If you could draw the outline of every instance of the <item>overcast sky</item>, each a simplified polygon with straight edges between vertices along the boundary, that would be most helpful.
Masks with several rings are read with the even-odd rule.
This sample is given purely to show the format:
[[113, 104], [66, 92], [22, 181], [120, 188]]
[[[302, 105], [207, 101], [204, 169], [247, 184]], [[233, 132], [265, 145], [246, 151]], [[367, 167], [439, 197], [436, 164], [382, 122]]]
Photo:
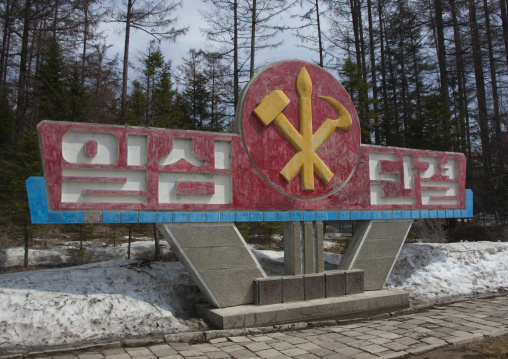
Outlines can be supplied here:
[[[201, 0], [182, 0], [182, 7], [174, 14], [178, 19], [177, 27], [189, 27], [188, 33], [178, 38], [176, 42], [163, 41], [161, 45], [161, 48], [166, 60], [171, 60], [174, 72], [178, 65], [182, 63], [182, 57], [186, 57], [190, 49], [205, 49], [207, 42], [206, 37], [200, 32], [200, 27], [205, 27], [198, 10], [203, 8], [207, 5]], [[269, 49], [261, 51], [256, 55], [256, 66], [260, 66], [266, 62], [270, 63], [281, 60], [290, 59], [296, 59], [317, 62], [318, 58], [318, 54], [297, 46], [300, 42], [289, 32], [280, 35], [284, 43], [276, 49]], [[143, 32], [135, 29], [131, 31], [131, 40], [129, 56], [130, 64], [136, 67], [139, 67], [137, 59], [140, 57], [140, 52], [146, 52], [151, 37]], [[124, 25], [116, 25], [115, 29], [110, 28], [106, 29], [107, 42], [113, 45], [109, 52], [111, 56], [118, 54], [120, 59], [123, 59], [124, 39]], [[140, 75], [131, 69], [128, 76], [132, 80]]]

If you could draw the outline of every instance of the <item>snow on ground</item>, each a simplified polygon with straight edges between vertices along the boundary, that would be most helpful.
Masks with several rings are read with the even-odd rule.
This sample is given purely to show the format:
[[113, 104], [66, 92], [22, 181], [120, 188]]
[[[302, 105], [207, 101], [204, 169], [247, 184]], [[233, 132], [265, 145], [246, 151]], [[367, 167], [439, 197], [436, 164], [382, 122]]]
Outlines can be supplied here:
[[[192, 314], [191, 304], [204, 299], [181, 264], [177, 262], [148, 262], [116, 260], [79, 266], [0, 275], [0, 351], [13, 348], [84, 343], [105, 338], [139, 336], [192, 330], [197, 321], [189, 319]], [[473, 242], [445, 244], [405, 244], [387, 284], [387, 288], [408, 290], [413, 305], [423, 305], [473, 295], [489, 293], [508, 288], [508, 243]], [[280, 275], [284, 273], [283, 252], [255, 250], [254, 253], [268, 275]], [[71, 262], [74, 244], [67, 244], [68, 248], [30, 252], [31, 264], [43, 264], [51, 258]], [[96, 245], [86, 247], [84, 253], [94, 260], [108, 258], [126, 258], [126, 247], [101, 247]], [[0, 250], [0, 262], [4, 266], [22, 264], [22, 249]], [[133, 257], [142, 259], [153, 251], [153, 241], [134, 242], [132, 249]], [[336, 268], [342, 256], [325, 252], [326, 269]]]
[[[59, 248], [51, 249], [29, 249], [29, 259], [31, 265], [51, 266], [57, 263], [64, 264], [79, 264], [81, 258], [85, 260], [95, 262], [116, 259], [127, 259], [128, 243], [123, 243], [114, 247], [110, 246], [106, 246], [98, 242], [83, 242], [83, 252], [79, 251], [80, 243], [76, 241], [70, 242], [63, 242]], [[24, 258], [24, 248], [19, 247], [17, 248], [10, 248], [0, 251], [0, 267], [23, 266]], [[153, 258], [154, 248], [154, 241], [138, 241], [131, 243], [131, 259], [144, 259]], [[160, 241], [161, 255], [169, 254], [169, 246], [166, 241]]]
[[438, 244], [405, 244], [390, 276], [387, 282], [387, 288], [401, 289], [409, 292], [412, 306], [429, 304], [457, 299], [468, 296], [496, 292], [500, 290], [508, 290], [508, 242], [461, 242], [460, 243]]
[[115, 260], [80, 266], [0, 275], [0, 348], [29, 346], [47, 346], [77, 343], [81, 343], [106, 337], [126, 337], [136, 335], [148, 335], [158, 333], [171, 333], [190, 330], [185, 321], [175, 316], [182, 316], [191, 311], [190, 303], [199, 301], [200, 294], [186, 271], [179, 262], [152, 262], [147, 264], [137, 261]]

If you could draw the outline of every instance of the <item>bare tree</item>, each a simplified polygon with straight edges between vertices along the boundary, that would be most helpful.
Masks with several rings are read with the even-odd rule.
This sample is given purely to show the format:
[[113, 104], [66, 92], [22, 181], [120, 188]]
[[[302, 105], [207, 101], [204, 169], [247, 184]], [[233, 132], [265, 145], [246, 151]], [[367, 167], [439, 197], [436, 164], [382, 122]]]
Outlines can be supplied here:
[[319, 8], [319, 0], [300, 0], [300, 6], [303, 11], [302, 14], [293, 15], [292, 18], [299, 19], [302, 23], [302, 25], [293, 27], [296, 32], [296, 37], [300, 39], [303, 43], [302, 47], [306, 48], [313, 51], [317, 51], [319, 56], [319, 64], [322, 68], [324, 65], [324, 48], [322, 39], [321, 22], [321, 14]]
[[123, 65], [122, 80], [121, 109], [121, 118], [125, 114], [127, 95], [129, 52], [130, 36], [131, 28], [142, 31], [150, 35], [159, 41], [164, 40], [175, 41], [177, 37], [186, 33], [189, 28], [174, 28], [178, 18], [173, 17], [174, 12], [181, 6], [181, 1], [165, 0], [127, 0], [127, 2], [121, 10], [113, 10], [112, 17], [108, 22], [114, 22], [125, 23], [125, 39]]
[[282, 31], [286, 29], [285, 25], [278, 24], [274, 24], [273, 20], [278, 16], [285, 12], [295, 4], [293, 1], [283, 0], [250, 0], [248, 3], [248, 7], [251, 14], [251, 28], [250, 51], [250, 78], [252, 78], [256, 67], [255, 62], [255, 54], [257, 49], [275, 48], [282, 44], [283, 41], [273, 42], [274, 37], [278, 31]]

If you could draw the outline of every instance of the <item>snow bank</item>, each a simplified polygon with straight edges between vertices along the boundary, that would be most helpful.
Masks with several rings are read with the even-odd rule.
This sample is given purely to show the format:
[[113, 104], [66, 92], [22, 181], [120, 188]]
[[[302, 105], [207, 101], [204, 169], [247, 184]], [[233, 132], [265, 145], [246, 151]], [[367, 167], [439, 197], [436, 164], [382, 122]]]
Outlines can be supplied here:
[[477, 294], [484, 294], [508, 289], [508, 243], [492, 242], [463, 242], [459, 243], [439, 244], [405, 244], [390, 276], [385, 287], [408, 291], [413, 306], [424, 305], [457, 299]]
[[[86, 343], [91, 341], [114, 337], [125, 337], [177, 332], [190, 330], [196, 322], [187, 318], [192, 315], [192, 304], [204, 300], [188, 274], [179, 262], [143, 262], [114, 260], [74, 267], [7, 274], [0, 275], [0, 351], [14, 348]], [[508, 289], [508, 243], [475, 242], [471, 243], [436, 244], [405, 244], [385, 287], [409, 291], [412, 305], [430, 304], [462, 297]], [[284, 275], [283, 252], [253, 250], [268, 275]], [[333, 253], [325, 253], [325, 269], [335, 269], [340, 262], [341, 256]], [[153, 242], [136, 242], [132, 249], [134, 255], [153, 250]], [[124, 256], [126, 247], [107, 247], [103, 252], [114, 256], [117, 250]], [[50, 250], [49, 255], [65, 258], [68, 249]], [[17, 250], [3, 251], [2, 260], [9, 260]], [[35, 261], [37, 257], [37, 251], [31, 251], [31, 258]]]
[[191, 303], [200, 301], [199, 292], [180, 262], [159, 262], [147, 263], [131, 261], [110, 261], [69, 268], [44, 270], [0, 275], [0, 348], [58, 345], [81, 343], [107, 337], [123, 337], [161, 333], [170, 333], [190, 330], [184, 321], [175, 317], [191, 312]]
[[[63, 242], [61, 248], [39, 250], [35, 249], [29, 249], [29, 261], [30, 265], [39, 266], [50, 266], [58, 264], [67, 265], [74, 265], [85, 262], [96, 262], [116, 259], [120, 260], [127, 259], [128, 243], [123, 243], [115, 247], [109, 246], [96, 242], [83, 242], [83, 251], [79, 250], [80, 246], [79, 242], [73, 241], [71, 242]], [[23, 266], [24, 258], [24, 248], [9, 248], [0, 251], [0, 267], [4, 267]], [[131, 259], [153, 259], [154, 253], [154, 241], [138, 241], [131, 243]], [[170, 251], [169, 246], [166, 241], [160, 240], [161, 255], [167, 255]]]

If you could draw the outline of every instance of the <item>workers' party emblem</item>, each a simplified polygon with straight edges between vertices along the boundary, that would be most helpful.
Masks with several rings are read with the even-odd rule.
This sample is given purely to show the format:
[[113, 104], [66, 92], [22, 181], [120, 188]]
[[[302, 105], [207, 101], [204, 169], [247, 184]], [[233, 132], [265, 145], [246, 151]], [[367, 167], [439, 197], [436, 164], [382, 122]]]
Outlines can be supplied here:
[[333, 193], [344, 185], [353, 173], [360, 152], [360, 128], [358, 119], [353, 103], [342, 85], [330, 74], [322, 68], [303, 61], [282, 61], [269, 66], [260, 71], [250, 82], [244, 91], [240, 105], [241, 129], [245, 146], [252, 162], [259, 174], [275, 188], [289, 195], [308, 198], [320, 198]]

